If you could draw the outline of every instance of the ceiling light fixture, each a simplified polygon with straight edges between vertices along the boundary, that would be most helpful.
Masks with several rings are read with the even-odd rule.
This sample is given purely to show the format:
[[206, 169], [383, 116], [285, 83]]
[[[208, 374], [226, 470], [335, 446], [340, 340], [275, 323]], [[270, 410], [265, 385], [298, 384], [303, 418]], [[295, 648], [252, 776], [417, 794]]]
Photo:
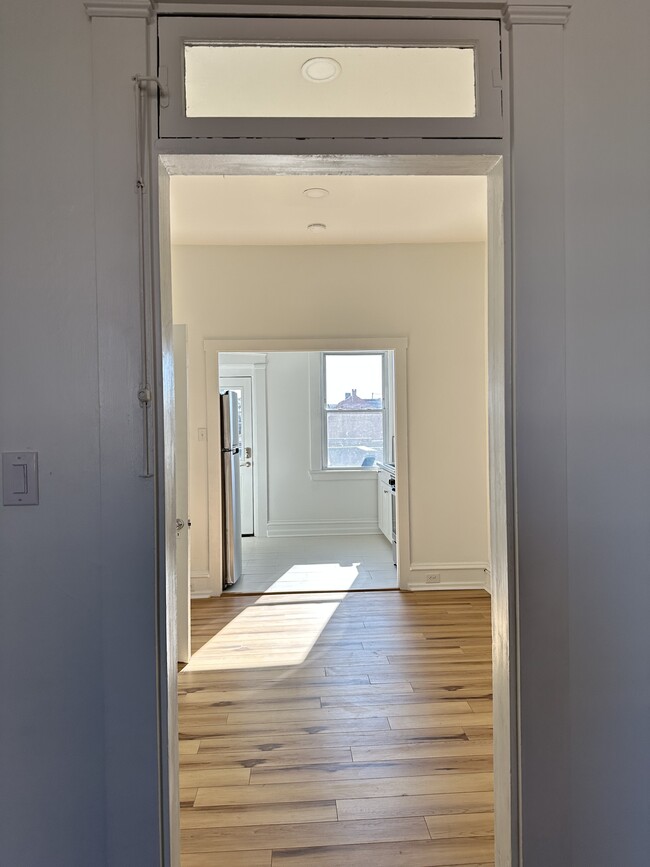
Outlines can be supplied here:
[[323, 198], [329, 195], [329, 191], [324, 188], [314, 187], [303, 190], [303, 196], [314, 199]]
[[307, 226], [307, 230], [313, 233], [321, 233], [325, 231], [327, 227], [324, 223], [312, 223]]
[[323, 57], [315, 57], [309, 59], [302, 65], [301, 70], [303, 76], [307, 81], [315, 83], [327, 83], [337, 78], [340, 74], [342, 69], [340, 63], [333, 58]]

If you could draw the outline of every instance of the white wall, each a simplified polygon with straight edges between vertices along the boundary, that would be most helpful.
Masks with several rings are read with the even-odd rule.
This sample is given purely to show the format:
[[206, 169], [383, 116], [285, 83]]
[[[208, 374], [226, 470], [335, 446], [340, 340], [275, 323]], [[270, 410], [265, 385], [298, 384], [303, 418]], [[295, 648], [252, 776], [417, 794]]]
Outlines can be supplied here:
[[[174, 247], [173, 257], [174, 319], [188, 324], [189, 344], [191, 428], [205, 427], [205, 372], [203, 344], [204, 338], [267, 338], [408, 336], [408, 364], [411, 544], [412, 564], [475, 564], [478, 571], [488, 560], [485, 331], [485, 250], [482, 244], [272, 247]], [[193, 436], [192, 471], [193, 571], [207, 570], [207, 445]], [[310, 482], [324, 503], [333, 482]], [[241, 304], [223, 303], [239, 295]]]
[[267, 373], [269, 520], [271, 534], [280, 534], [286, 529], [285, 525], [319, 524], [327, 526], [327, 522], [337, 521], [348, 525], [349, 530], [359, 523], [366, 527], [377, 523], [377, 501], [376, 478], [326, 481], [312, 480], [310, 476], [310, 443], [311, 415], [309, 369], [309, 354], [304, 352], [288, 353], [269, 353]]

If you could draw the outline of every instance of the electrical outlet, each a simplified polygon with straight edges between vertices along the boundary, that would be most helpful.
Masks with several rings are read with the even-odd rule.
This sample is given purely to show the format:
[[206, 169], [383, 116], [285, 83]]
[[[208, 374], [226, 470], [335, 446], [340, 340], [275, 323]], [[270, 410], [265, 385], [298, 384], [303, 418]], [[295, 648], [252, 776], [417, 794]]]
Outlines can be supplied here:
[[439, 583], [441, 579], [441, 575], [438, 573], [433, 573], [425, 575], [425, 583], [430, 584]]

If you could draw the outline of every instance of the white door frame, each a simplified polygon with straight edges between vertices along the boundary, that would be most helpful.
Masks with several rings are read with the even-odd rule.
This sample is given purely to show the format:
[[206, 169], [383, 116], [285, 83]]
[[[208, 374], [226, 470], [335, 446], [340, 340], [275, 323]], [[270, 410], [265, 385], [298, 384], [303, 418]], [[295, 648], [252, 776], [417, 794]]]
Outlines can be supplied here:
[[[409, 533], [408, 455], [407, 386], [407, 373], [406, 356], [408, 340], [401, 337], [353, 338], [306, 338], [299, 339], [206, 339], [204, 343], [207, 387], [206, 391], [208, 443], [218, 441], [220, 426], [220, 405], [215, 392], [208, 384], [220, 381], [219, 354], [239, 352], [248, 353], [348, 351], [363, 350], [393, 350], [395, 354], [395, 423], [397, 452], [396, 466], [401, 475], [397, 496], [398, 576], [400, 589], [407, 590], [411, 559]], [[220, 596], [222, 591], [222, 576], [221, 571], [223, 536], [222, 532], [221, 463], [215, 449], [208, 448], [209, 508], [208, 530], [209, 538], [209, 582], [213, 596]]]
[[[189, 411], [187, 339], [187, 324], [174, 324], [174, 374], [175, 390], [174, 394], [175, 414], [175, 466], [181, 470], [176, 472], [176, 519], [182, 521], [184, 525], [179, 527], [176, 538], [177, 629], [177, 658], [179, 662], [188, 663], [191, 656], [191, 588], [190, 549], [191, 545], [189, 507], [190, 463], [190, 448], [188, 432]], [[178, 569], [182, 559], [182, 568]], [[183, 540], [179, 546], [179, 538]]]
[[[491, 141], [482, 154], [449, 154], [451, 142], [430, 143], [440, 153], [412, 154], [315, 155], [279, 154], [167, 153], [158, 155], [160, 224], [161, 228], [161, 252], [169, 257], [169, 176], [176, 174], [333, 174], [364, 175], [397, 174], [420, 175], [485, 175], [488, 182], [488, 403], [491, 578], [493, 633], [495, 821], [495, 848], [499, 867], [514, 866], [518, 832], [515, 714], [517, 690], [510, 652], [514, 644], [514, 602], [513, 555], [514, 502], [512, 440], [509, 430], [511, 406], [510, 383], [510, 275], [504, 264], [509, 253], [505, 202], [509, 194], [508, 173], [504, 171], [504, 142]], [[350, 349], [343, 340], [233, 340], [225, 338], [205, 341], [207, 382], [218, 382], [218, 352]], [[395, 349], [397, 460], [401, 467], [408, 467], [407, 441], [406, 424], [406, 343], [383, 338], [367, 342], [367, 349]], [[213, 492], [209, 501], [210, 581], [215, 595], [222, 591], [213, 566], [221, 562], [220, 499]], [[169, 700], [168, 710], [170, 816], [179, 802], [177, 769], [173, 764], [174, 747], [171, 742], [177, 730], [177, 709]], [[208, 388], [208, 438], [219, 430], [219, 406], [215, 397], [211, 402]], [[403, 528], [408, 526], [408, 486], [401, 484], [397, 518]], [[401, 575], [410, 567], [410, 546], [402, 541], [398, 555]], [[221, 464], [214, 458], [209, 474], [220, 482]], [[161, 292], [171, 295], [171, 278], [161, 283]], [[356, 340], [353, 348], [364, 348], [364, 341]], [[171, 273], [163, 261], [162, 275]]]
[[[268, 458], [267, 435], [267, 353], [240, 353], [237, 360], [219, 361], [219, 372], [226, 376], [246, 376], [252, 378], [253, 453], [254, 505], [254, 535], [265, 537], [268, 533]], [[206, 367], [206, 383], [212, 374]]]

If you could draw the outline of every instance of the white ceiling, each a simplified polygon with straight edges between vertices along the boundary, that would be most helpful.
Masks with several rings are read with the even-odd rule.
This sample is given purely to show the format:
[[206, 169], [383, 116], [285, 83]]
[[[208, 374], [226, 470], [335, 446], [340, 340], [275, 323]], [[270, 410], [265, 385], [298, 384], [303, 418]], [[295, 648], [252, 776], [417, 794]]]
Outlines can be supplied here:
[[[171, 227], [173, 244], [198, 245], [308, 245], [478, 242], [485, 240], [487, 229], [487, 197], [485, 177], [465, 176], [228, 176], [172, 176], [171, 181]], [[310, 199], [302, 191], [314, 187], [326, 188], [330, 194], [324, 198]], [[316, 235], [306, 229], [311, 223], [324, 223], [328, 228]]]

